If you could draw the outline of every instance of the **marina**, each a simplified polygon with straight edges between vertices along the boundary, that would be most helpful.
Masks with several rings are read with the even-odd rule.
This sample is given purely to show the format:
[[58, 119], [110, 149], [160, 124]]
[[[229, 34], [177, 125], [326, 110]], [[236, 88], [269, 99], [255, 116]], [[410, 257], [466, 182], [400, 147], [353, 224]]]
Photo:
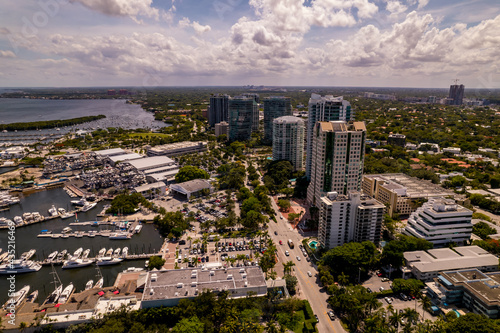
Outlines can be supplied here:
[[[99, 283], [101, 277], [96, 276], [96, 262], [100, 249], [121, 249], [120, 258], [124, 260], [114, 265], [104, 265], [100, 266], [104, 286], [111, 285], [114, 281], [118, 273], [131, 267], [143, 267], [146, 260], [160, 250], [163, 241], [153, 224], [142, 224], [137, 221], [120, 221], [116, 222], [98, 221], [97, 216], [109, 202], [105, 201], [99, 201], [95, 208], [87, 212], [79, 212], [78, 217], [82, 222], [77, 222], [73, 219], [64, 219], [57, 217], [33, 224], [28, 224], [21, 228], [16, 228], [16, 258], [31, 250], [36, 249], [31, 259], [36, 269], [41, 266], [36, 272], [16, 275], [16, 283], [21, 286], [30, 285], [32, 290], [38, 290], [38, 301], [42, 303], [55, 289], [51, 272], [51, 262], [65, 287], [72, 282], [76, 290], [85, 290], [87, 284], [91, 279], [95, 283]], [[14, 216], [22, 216], [24, 211], [37, 212], [47, 212], [52, 206], [59, 207], [72, 207], [71, 200], [76, 200], [69, 196], [63, 188], [58, 188], [36, 192], [26, 196], [20, 195], [20, 204], [12, 206], [9, 211], [0, 212], [0, 217], [12, 220]], [[86, 258], [93, 261], [92, 265], [71, 269], [63, 269], [64, 262], [68, 260], [68, 252], [72, 255], [80, 248], [84, 248], [81, 259], [89, 248]], [[120, 231], [120, 226], [126, 226], [133, 237], [121, 240], [110, 239], [109, 235]], [[0, 246], [3, 250], [0, 255], [5, 261], [7, 254], [8, 235], [7, 230], [0, 230]], [[0, 290], [8, 290], [8, 280], [0, 279]], [[38, 237], [44, 229], [46, 234], [58, 234], [57, 238]], [[141, 226], [141, 233], [135, 233], [136, 226]], [[8, 298], [4, 295], [0, 301], [6, 302]], [[66, 228], [71, 228], [70, 232], [61, 232]], [[97, 236], [98, 232], [108, 237]]]

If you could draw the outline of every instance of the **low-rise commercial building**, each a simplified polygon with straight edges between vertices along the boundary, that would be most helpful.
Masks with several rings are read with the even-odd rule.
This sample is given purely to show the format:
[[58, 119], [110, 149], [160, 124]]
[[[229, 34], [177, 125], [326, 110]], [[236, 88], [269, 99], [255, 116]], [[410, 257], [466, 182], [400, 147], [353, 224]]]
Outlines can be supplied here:
[[191, 196], [199, 194], [204, 190], [208, 190], [210, 193], [214, 190], [209, 181], [202, 179], [195, 179], [193, 180], [176, 184], [172, 184], [170, 188], [174, 195], [177, 194], [189, 200]]
[[141, 194], [146, 198], [150, 199], [158, 196], [162, 196], [166, 194], [166, 186], [164, 182], [154, 182], [156, 183], [147, 184], [139, 186], [134, 188], [134, 191]]
[[126, 151], [121, 148], [111, 148], [113, 149], [108, 149], [95, 151], [95, 154], [102, 157], [109, 157], [118, 155], [122, 155], [126, 154]]
[[431, 282], [427, 283], [427, 294], [436, 305], [445, 307], [452, 304], [465, 308], [472, 312], [484, 315], [492, 319], [500, 319], [500, 272], [484, 273], [477, 269], [468, 269], [466, 270], [455, 270], [442, 272]]
[[141, 305], [142, 308], [147, 308], [163, 306], [174, 306], [178, 304], [181, 299], [191, 299], [196, 297], [202, 292], [206, 290], [216, 293], [227, 291], [230, 298], [236, 298], [247, 297], [250, 293], [256, 296], [263, 296], [267, 294], [267, 286], [264, 274], [260, 267], [256, 266], [246, 266], [223, 269], [202, 269], [198, 268], [188, 269], [177, 269], [144, 273], [140, 275], [137, 283], [138, 289], [142, 289], [143, 293]]
[[474, 268], [486, 272], [498, 271], [498, 258], [492, 254], [477, 246], [463, 246], [452, 248], [432, 249], [424, 251], [412, 251], [404, 253], [405, 265], [403, 272], [403, 278], [407, 278], [412, 276], [417, 279], [424, 281], [430, 281], [438, 276], [440, 271], [470, 269]]
[[441, 247], [451, 243], [462, 245], [470, 239], [472, 231], [472, 211], [459, 205], [453, 199], [436, 198], [432, 198], [421, 207], [411, 214], [403, 233], [410, 236], [421, 238], [433, 243], [435, 247]]
[[180, 142], [150, 147], [147, 148], [147, 156], [176, 156], [185, 154], [202, 152], [207, 150], [207, 142], [199, 142], [183, 141], [185, 142]]
[[110, 161], [113, 166], [117, 164], [115, 163], [122, 162], [137, 159], [143, 158], [143, 156], [136, 153], [130, 153], [128, 154], [118, 155], [108, 156], [109, 161]]
[[428, 181], [423, 180], [400, 173], [395, 174], [381, 174], [363, 175], [363, 179], [361, 185], [363, 193], [373, 197], [384, 204], [388, 204], [388, 209], [387, 213], [392, 217], [396, 213], [400, 215], [407, 216], [417, 209], [422, 201], [435, 197], [458, 197], [454, 192], [445, 189]]
[[128, 163], [139, 171], [142, 171], [146, 176], [148, 182], [154, 182], [163, 181], [167, 183], [172, 182], [179, 170], [179, 166], [171, 158], [164, 156], [153, 156], [155, 157], [150, 157], [128, 161], [126, 162]]

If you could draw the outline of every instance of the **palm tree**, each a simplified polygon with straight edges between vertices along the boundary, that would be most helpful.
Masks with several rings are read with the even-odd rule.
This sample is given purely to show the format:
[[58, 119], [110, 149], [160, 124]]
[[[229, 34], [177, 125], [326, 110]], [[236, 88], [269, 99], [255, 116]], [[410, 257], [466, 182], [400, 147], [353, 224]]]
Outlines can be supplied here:
[[188, 236], [187, 239], [189, 242], [189, 247], [191, 250], [191, 246], [192, 244], [191, 245], [192, 237]]
[[273, 270], [269, 271], [267, 274], [267, 278], [269, 278], [273, 280], [275, 280], [277, 277], [277, 272]]
[[409, 323], [417, 322], [419, 317], [418, 312], [413, 309], [407, 308], [403, 310], [403, 317], [407, 319]]
[[295, 265], [295, 263], [293, 261], [289, 261], [283, 264], [284, 270], [284, 274], [290, 273], [292, 269]]
[[343, 287], [345, 287], [349, 282], [349, 276], [345, 274], [343, 272], [338, 276], [337, 280], [339, 284]]
[[389, 319], [389, 323], [393, 325], [393, 326], [397, 328], [400, 322], [402, 317], [398, 312], [397, 310], [390, 315], [388, 319]]
[[419, 298], [419, 302], [422, 306], [422, 320], [424, 320], [425, 312], [429, 310], [432, 304], [432, 303], [429, 297], [425, 296], [423, 296], [420, 300]]
[[279, 332], [274, 321], [270, 321], [266, 323], [265, 332], [267, 333], [277, 333]]

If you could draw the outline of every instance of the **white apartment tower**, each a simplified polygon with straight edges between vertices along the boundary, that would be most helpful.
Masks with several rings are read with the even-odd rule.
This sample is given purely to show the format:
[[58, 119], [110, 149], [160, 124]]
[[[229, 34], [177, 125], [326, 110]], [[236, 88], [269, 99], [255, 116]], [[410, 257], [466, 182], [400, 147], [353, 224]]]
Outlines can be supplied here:
[[436, 198], [432, 198], [411, 214], [403, 233], [404, 234], [424, 239], [431, 242], [437, 247], [442, 247], [451, 242], [461, 245], [470, 239], [472, 231], [472, 211], [457, 204], [452, 199]]
[[337, 97], [330, 95], [323, 96], [313, 93], [309, 101], [308, 108], [307, 136], [306, 157], [306, 177], [311, 180], [312, 150], [313, 138], [312, 133], [316, 123], [320, 121], [354, 121], [354, 113], [351, 109], [350, 102], [343, 100], [343, 96]]
[[366, 128], [364, 122], [329, 121], [331, 122], [317, 122], [311, 133], [312, 140], [311, 151], [312, 162], [310, 169], [310, 183], [308, 188], [307, 199], [311, 205], [318, 205], [319, 198], [326, 195], [329, 192], [336, 192], [340, 194], [346, 194], [350, 191], [359, 191], [361, 186], [364, 163], [365, 140], [366, 136]]
[[289, 160], [293, 165], [295, 170], [303, 169], [305, 125], [303, 120], [297, 117], [291, 116], [283, 116], [273, 120], [272, 127], [272, 133], [273, 159], [274, 161], [281, 160]]
[[340, 195], [335, 192], [330, 192], [325, 196], [321, 197], [319, 202], [320, 214], [318, 237], [320, 244], [325, 248], [331, 248], [342, 245], [351, 241], [361, 242], [366, 241], [371, 241], [376, 244], [380, 243], [381, 237], [382, 222], [385, 210], [385, 206], [376, 200], [357, 191], [350, 191], [348, 195]]

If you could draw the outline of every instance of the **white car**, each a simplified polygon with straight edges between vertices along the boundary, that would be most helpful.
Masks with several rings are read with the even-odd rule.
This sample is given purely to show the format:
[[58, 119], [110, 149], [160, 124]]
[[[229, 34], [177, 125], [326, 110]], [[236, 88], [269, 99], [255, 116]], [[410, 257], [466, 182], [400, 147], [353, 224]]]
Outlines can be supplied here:
[[289, 256], [289, 252], [287, 251], [285, 251], [285, 255], [288, 256]]
[[302, 261], [301, 260], [300, 256], [296, 256], [296, 258], [298, 261]]
[[308, 276], [311, 277], [312, 277], [312, 273], [309, 271], [307, 271]]

